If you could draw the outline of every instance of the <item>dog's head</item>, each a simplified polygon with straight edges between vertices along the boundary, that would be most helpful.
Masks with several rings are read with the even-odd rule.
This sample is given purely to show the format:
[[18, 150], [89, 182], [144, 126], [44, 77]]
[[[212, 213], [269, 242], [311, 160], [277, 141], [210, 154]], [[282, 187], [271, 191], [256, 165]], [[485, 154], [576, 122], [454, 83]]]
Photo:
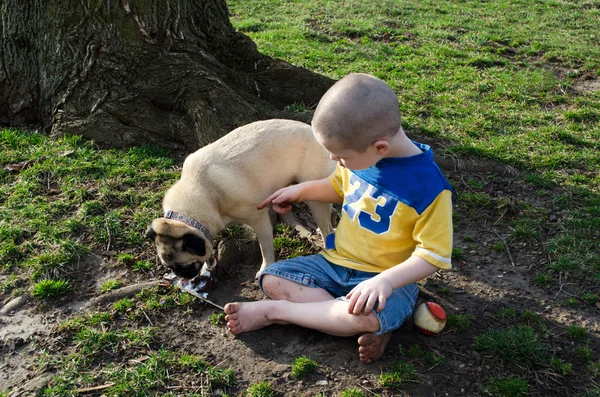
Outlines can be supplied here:
[[187, 279], [191, 279], [198, 275], [205, 261], [209, 259], [213, 252], [212, 242], [199, 230], [191, 226], [177, 220], [162, 218], [157, 218], [152, 221], [146, 232], [146, 238], [153, 240], [157, 248], [157, 252], [161, 262], [178, 276]]

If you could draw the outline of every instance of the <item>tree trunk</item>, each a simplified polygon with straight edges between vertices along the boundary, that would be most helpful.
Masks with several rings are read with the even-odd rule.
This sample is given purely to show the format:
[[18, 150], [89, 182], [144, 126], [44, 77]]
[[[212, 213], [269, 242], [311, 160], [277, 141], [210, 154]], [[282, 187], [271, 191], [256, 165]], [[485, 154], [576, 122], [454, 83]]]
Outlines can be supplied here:
[[0, 0], [0, 125], [15, 127], [41, 128], [54, 134], [78, 134], [93, 139], [101, 145], [120, 146], [151, 144], [193, 150], [217, 139], [234, 128], [256, 120], [279, 117], [306, 120], [311, 116], [283, 111], [286, 105], [297, 103], [313, 106], [334, 81], [260, 54], [251, 40], [232, 28], [224, 0], [25, 0]]

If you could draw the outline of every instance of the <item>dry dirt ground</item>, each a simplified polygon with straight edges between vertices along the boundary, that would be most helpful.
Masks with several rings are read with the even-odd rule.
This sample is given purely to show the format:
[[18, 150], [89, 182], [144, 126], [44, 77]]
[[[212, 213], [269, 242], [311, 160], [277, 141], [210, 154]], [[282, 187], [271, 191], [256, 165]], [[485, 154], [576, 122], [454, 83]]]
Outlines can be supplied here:
[[[599, 307], [584, 304], [568, 308], [563, 303], [569, 292], [568, 279], [547, 289], [536, 285], [534, 278], [548, 259], [544, 244], [553, 231], [545, 230], [543, 238], [535, 241], [510, 241], [507, 218], [519, 216], [518, 212], [494, 207], [473, 209], [457, 200], [456, 211], [461, 215], [456, 222], [455, 247], [463, 249], [463, 255], [454, 261], [454, 268], [431, 277], [420, 299], [439, 302], [449, 314], [472, 314], [472, 326], [462, 333], [448, 326], [439, 336], [426, 336], [418, 332], [410, 320], [396, 331], [383, 358], [368, 366], [358, 361], [356, 338], [335, 337], [293, 326], [275, 326], [236, 337], [227, 333], [225, 327], [210, 324], [208, 317], [219, 310], [210, 305], [197, 302], [191, 311], [174, 309], [172, 313], [152, 314], [141, 323], [151, 323], [160, 329], [159, 339], [170, 349], [207, 356], [212, 364], [235, 370], [237, 385], [225, 391], [228, 395], [242, 395], [249, 385], [265, 380], [271, 382], [280, 395], [290, 396], [339, 395], [344, 389], [357, 388], [368, 396], [479, 396], [490, 377], [504, 377], [514, 373], [528, 380], [532, 396], [580, 396], [595, 383], [585, 365], [573, 352], [577, 343], [563, 336], [568, 326], [576, 325], [587, 328], [596, 362], [600, 357], [600, 314]], [[12, 389], [11, 396], [28, 395], [50, 380], [52, 373], [36, 373], [34, 363], [42, 348], [51, 353], [65, 347], [60, 333], [55, 332], [57, 324], [73, 315], [93, 309], [86, 304], [98, 294], [98, 287], [106, 280], [118, 278], [132, 284], [150, 281], [163, 274], [139, 275], [114, 264], [110, 257], [96, 253], [79, 264], [80, 279], [77, 293], [61, 301], [39, 305], [30, 301], [0, 316], [0, 338], [3, 346], [0, 358], [0, 390]], [[573, 365], [572, 375], [562, 376], [546, 367], [532, 370], [507, 367], [473, 348], [474, 339], [490, 328], [503, 328], [513, 321], [496, 315], [503, 308], [513, 309], [518, 313], [528, 310], [540, 314], [548, 330], [544, 338], [553, 356]], [[256, 242], [246, 241], [222, 250], [222, 264], [228, 268], [224, 277], [209, 291], [209, 298], [221, 306], [230, 301], [264, 299], [253, 280], [260, 260]], [[492, 196], [526, 201], [535, 206], [545, 208], [549, 217], [559, 223], [561, 214], [553, 209], [550, 197], [536, 194], [535, 189], [502, 168], [479, 165], [458, 171], [450, 164], [444, 164], [446, 174], [459, 192], [468, 190], [467, 178], [478, 178]], [[435, 365], [415, 361], [419, 379], [395, 389], [383, 389], [377, 379], [395, 361], [405, 359], [401, 351], [413, 345], [444, 355], [446, 362]], [[291, 378], [291, 363], [303, 354], [318, 362], [318, 369], [306, 378]], [[508, 251], [490, 248], [499, 241], [507, 241]], [[150, 245], [146, 244], [134, 252], [147, 251], [149, 256], [154, 254]], [[297, 216], [311, 228], [302, 212]], [[101, 390], [80, 395], [102, 395]]]

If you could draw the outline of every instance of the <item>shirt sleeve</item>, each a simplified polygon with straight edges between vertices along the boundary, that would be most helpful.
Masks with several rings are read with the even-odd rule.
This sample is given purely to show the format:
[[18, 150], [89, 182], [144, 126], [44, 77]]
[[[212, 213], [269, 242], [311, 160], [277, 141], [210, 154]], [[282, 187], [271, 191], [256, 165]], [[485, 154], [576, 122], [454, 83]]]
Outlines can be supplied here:
[[336, 167], [335, 171], [329, 176], [329, 180], [337, 194], [341, 197], [344, 198], [343, 186], [343, 174], [342, 176], [343, 171], [339, 164]]
[[412, 255], [418, 256], [424, 259], [433, 265], [443, 269], [449, 269], [452, 267], [451, 260], [453, 237], [452, 212], [452, 193], [448, 190], [443, 190], [422, 214], [417, 220], [415, 226], [413, 233], [413, 238], [418, 243]]

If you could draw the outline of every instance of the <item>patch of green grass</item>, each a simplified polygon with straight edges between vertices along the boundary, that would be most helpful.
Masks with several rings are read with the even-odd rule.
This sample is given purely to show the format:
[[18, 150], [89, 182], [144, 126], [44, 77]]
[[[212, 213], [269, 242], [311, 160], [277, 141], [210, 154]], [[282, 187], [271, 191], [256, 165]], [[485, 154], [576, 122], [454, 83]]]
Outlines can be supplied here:
[[600, 361], [596, 361], [598, 362], [589, 362], [587, 366], [587, 370], [590, 372], [592, 376], [596, 377], [600, 377]]
[[121, 282], [120, 281], [115, 279], [116, 280], [109, 280], [103, 283], [101, 287], [102, 290], [106, 292], [112, 290], [120, 288], [121, 284]]
[[122, 254], [118, 254], [116, 257], [119, 262], [120, 263], [126, 266], [133, 266], [136, 261], [135, 256], [129, 253], [124, 253]]
[[437, 290], [438, 294], [445, 296], [449, 295], [451, 291], [450, 290], [449, 288], [440, 288]]
[[592, 386], [592, 387], [586, 390], [582, 397], [600, 397], [600, 386]]
[[284, 110], [288, 112], [300, 113], [304, 113], [313, 110], [305, 105], [304, 103], [293, 103], [289, 105], [284, 109]]
[[92, 327], [104, 326], [109, 324], [113, 321], [112, 314], [105, 312], [96, 312], [83, 315], [73, 317], [65, 321], [60, 325], [59, 329], [62, 331], [67, 330], [77, 331], [87, 326]]
[[555, 358], [551, 360], [550, 364], [553, 369], [558, 373], [563, 376], [569, 375], [573, 373], [573, 368], [572, 364], [564, 362], [563, 360], [556, 358]]
[[465, 235], [464, 237], [463, 235], [463, 241], [467, 243], [473, 243], [475, 242], [475, 238], [469, 235]]
[[274, 245], [274, 249], [277, 257], [284, 259], [288, 259], [300, 256], [304, 256], [312, 254], [316, 252], [315, 248], [313, 247], [311, 243], [303, 239], [298, 238], [290, 227], [279, 223], [275, 228]]
[[359, 389], [357, 388], [350, 388], [344, 390], [340, 393], [340, 397], [367, 397], [367, 395]]
[[0, 218], [12, 221], [0, 225], [0, 273], [19, 274], [22, 285], [6, 285], [0, 292], [2, 300], [16, 288], [28, 287], [44, 279], [68, 279], [75, 266], [90, 252], [131, 248], [143, 243], [143, 230], [159, 210], [163, 187], [176, 180], [178, 175], [173, 169], [174, 161], [164, 149], [140, 148], [100, 150], [91, 142], [76, 136], [49, 138], [43, 134], [13, 130], [0, 130], [0, 164], [5, 165], [27, 162], [27, 166], [16, 173], [0, 172]]
[[273, 388], [272, 384], [264, 381], [253, 385], [249, 386], [246, 392], [245, 396], [252, 397], [271, 397], [275, 395], [275, 391]]
[[541, 223], [540, 219], [536, 218], [521, 218], [513, 222], [513, 230], [511, 234], [512, 238], [524, 240], [529, 239], [536, 239], [540, 237], [541, 229]]
[[525, 397], [530, 395], [529, 385], [525, 379], [514, 377], [502, 378], [494, 377], [488, 380], [487, 385], [484, 391], [487, 395], [510, 397]]
[[520, 365], [530, 368], [542, 365], [548, 361], [547, 353], [548, 349], [539, 336], [531, 327], [526, 326], [512, 327], [513, 326], [501, 329], [493, 329], [475, 338], [474, 344], [474, 348], [506, 364], [513, 364]]
[[292, 365], [291, 376], [295, 378], [304, 377], [314, 372], [318, 365], [317, 362], [305, 356], [301, 356], [296, 359]]
[[495, 315], [496, 318], [507, 320], [514, 319], [517, 317], [517, 313], [515, 309], [507, 308], [504, 307], [499, 309], [497, 313]]
[[71, 285], [69, 281], [63, 280], [51, 280], [48, 279], [37, 282], [34, 286], [32, 294], [34, 297], [42, 299], [47, 298], [54, 298], [67, 294], [71, 289]]
[[205, 372], [208, 377], [211, 387], [211, 388], [215, 389], [225, 387], [232, 387], [235, 383], [235, 371], [229, 368], [208, 367]]
[[113, 303], [113, 309], [118, 312], [123, 313], [127, 312], [131, 308], [135, 307], [135, 303], [133, 299], [129, 298], [123, 298]]
[[128, 349], [139, 349], [146, 348], [155, 339], [155, 330], [151, 328], [144, 328], [132, 330], [115, 331], [92, 327], [84, 327], [75, 334], [74, 340], [76, 344], [80, 346], [79, 353], [85, 356], [94, 357], [101, 352], [110, 352], [114, 353]]
[[472, 188], [473, 189], [481, 189], [485, 186], [484, 183], [479, 180], [475, 178], [468, 178], [466, 181], [466, 185]]
[[538, 273], [535, 278], [535, 284], [541, 287], [548, 288], [550, 287], [553, 280], [553, 276], [549, 274], [543, 273]]
[[461, 314], [449, 313], [447, 319], [447, 325], [454, 330], [459, 333], [463, 333], [468, 331], [471, 329], [472, 323], [475, 319], [475, 316], [471, 314]]
[[[218, 389], [224, 391], [235, 383], [234, 373], [231, 369], [214, 367], [205, 358], [191, 354], [181, 354], [162, 348], [155, 350], [151, 347], [157, 338], [153, 328], [144, 328], [133, 330], [124, 330], [110, 329], [109, 323], [96, 327], [85, 325], [73, 334], [73, 353], [62, 352], [54, 355], [42, 354], [40, 365], [51, 365], [57, 373], [53, 380], [45, 387], [40, 395], [49, 396], [74, 396], [76, 388], [95, 386], [99, 384], [115, 383], [110, 387], [102, 390], [102, 394], [108, 397], [128, 395], [172, 395], [158, 392], [167, 389], [179, 385], [181, 375], [204, 379], [197, 390], [203, 394], [211, 395]], [[109, 360], [99, 369], [99, 360], [102, 356], [118, 360]], [[82, 323], [89, 324], [91, 317], [85, 316], [80, 318]]]
[[225, 313], [219, 312], [221, 313], [212, 313], [209, 318], [209, 322], [213, 325], [216, 326], [221, 325], [225, 323]]
[[497, 242], [496, 242], [491, 245], [491, 249], [496, 252], [504, 252], [506, 248], [505, 245], [505, 243], [501, 241]]
[[246, 232], [243, 226], [241, 225], [234, 224], [227, 227], [220, 232], [221, 239], [222, 238], [237, 240], [240, 240], [244, 238], [246, 234]]
[[586, 340], [588, 336], [588, 332], [586, 328], [575, 325], [572, 325], [568, 327], [566, 331], [566, 335], [572, 340], [577, 341], [581, 341]]
[[584, 293], [583, 295], [582, 293], [582, 298], [584, 301], [590, 305], [594, 305], [599, 302], [599, 296], [593, 293]]
[[574, 352], [577, 357], [584, 362], [588, 362], [587, 363], [591, 362], [595, 358], [593, 349], [588, 345], [583, 345], [585, 346], [579, 346], [574, 349]]
[[420, 365], [426, 365], [430, 367], [437, 366], [443, 364], [446, 360], [444, 356], [434, 351], [428, 351], [424, 349], [418, 345], [412, 345], [407, 348], [400, 346], [399, 353], [412, 363]]
[[411, 364], [402, 362], [396, 362], [391, 365], [391, 369], [383, 373], [379, 376], [378, 382], [381, 387], [388, 388], [400, 387], [404, 385], [408, 382], [412, 382], [416, 381], [417, 377], [417, 373], [415, 369]]
[[465, 257], [465, 253], [463, 248], [457, 247], [453, 247], [452, 250], [452, 259], [458, 260], [466, 258]]
[[520, 318], [523, 321], [529, 325], [539, 329], [545, 329], [545, 326], [544, 321], [541, 315], [537, 313], [527, 310], [526, 310], [521, 313]]
[[137, 261], [133, 263], [132, 268], [132, 269], [143, 272], [148, 272], [152, 270], [154, 266], [152, 262], [146, 261]]
[[489, 195], [485, 193], [480, 193], [468, 191], [461, 193], [458, 199], [462, 202], [468, 205], [472, 209], [486, 209], [491, 207], [494, 203], [494, 199]]

